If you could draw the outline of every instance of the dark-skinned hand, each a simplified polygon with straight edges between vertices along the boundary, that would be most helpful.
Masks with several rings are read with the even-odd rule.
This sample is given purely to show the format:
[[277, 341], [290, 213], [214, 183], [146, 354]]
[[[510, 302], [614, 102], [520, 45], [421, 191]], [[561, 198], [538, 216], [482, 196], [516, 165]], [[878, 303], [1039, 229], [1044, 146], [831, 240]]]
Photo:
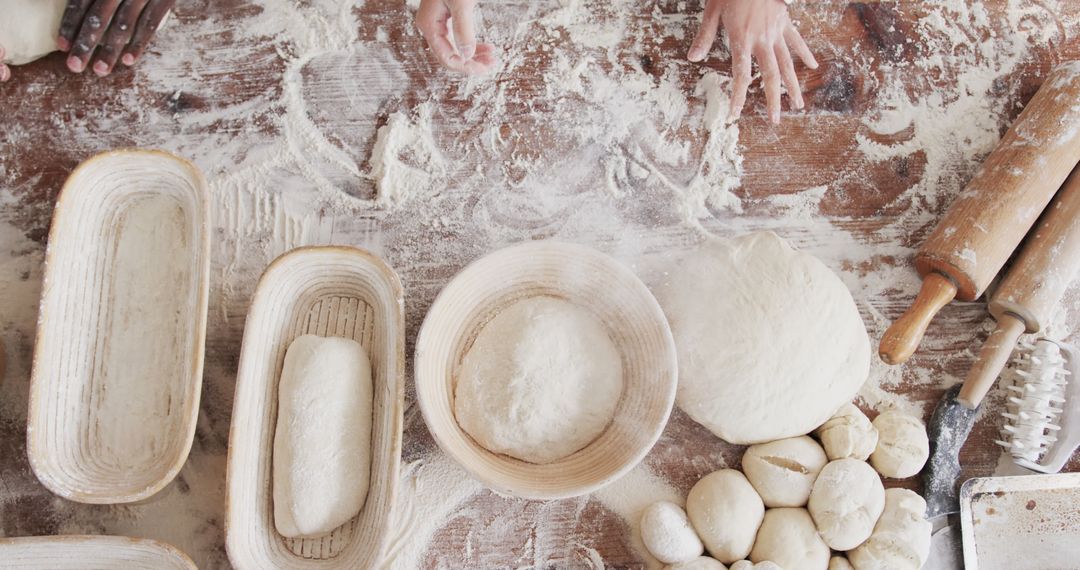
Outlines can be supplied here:
[[141, 55], [168, 12], [175, 5], [175, 0], [69, 0], [61, 23], [57, 44], [60, 50], [68, 53], [67, 66], [72, 72], [80, 73], [89, 67], [99, 76], [108, 75], [114, 68], [118, 61], [127, 66], [133, 65]]

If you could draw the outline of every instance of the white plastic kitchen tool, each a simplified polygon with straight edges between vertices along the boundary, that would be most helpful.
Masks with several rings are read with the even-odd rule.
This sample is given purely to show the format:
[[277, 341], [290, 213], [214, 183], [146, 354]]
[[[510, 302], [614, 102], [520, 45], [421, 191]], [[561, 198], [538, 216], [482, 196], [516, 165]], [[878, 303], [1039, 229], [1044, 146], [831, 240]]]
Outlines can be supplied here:
[[1080, 350], [1070, 345], [1041, 338], [1032, 345], [1021, 346], [1016, 370], [1017, 382], [1009, 388], [1008, 404], [1003, 414], [1006, 419], [999, 444], [1005, 447], [1017, 465], [1043, 473], [1057, 473], [1063, 468], [1080, 442], [1080, 366]]

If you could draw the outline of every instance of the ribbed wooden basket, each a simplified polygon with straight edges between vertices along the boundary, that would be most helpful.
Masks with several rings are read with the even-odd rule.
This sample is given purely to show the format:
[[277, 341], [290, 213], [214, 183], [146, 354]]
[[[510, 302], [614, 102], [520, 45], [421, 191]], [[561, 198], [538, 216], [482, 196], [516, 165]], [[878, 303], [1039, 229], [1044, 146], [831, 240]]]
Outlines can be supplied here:
[[208, 291], [210, 218], [206, 187], [201, 173], [189, 162], [158, 151], [126, 150], [100, 154], [84, 162], [69, 177], [58, 200], [50, 232], [31, 383], [28, 417], [28, 454], [33, 471], [45, 486], [66, 499], [89, 503], [123, 503], [143, 500], [160, 490], [176, 476], [188, 456], [195, 429], [201, 389]]
[[[469, 265], [439, 294], [426, 317], [418, 337], [414, 364], [418, 399], [427, 425], [440, 447], [480, 481], [499, 493], [533, 499], [556, 499], [591, 493], [621, 476], [641, 461], [658, 439], [668, 419], [675, 396], [677, 365], [673, 339], [663, 312], [649, 290], [628, 268], [606, 255], [583, 246], [552, 242], [532, 242], [502, 249]], [[485, 324], [507, 305], [532, 296], [550, 296], [569, 301], [593, 313], [604, 323], [622, 355], [625, 388], [612, 423], [598, 439], [570, 456], [548, 464], [534, 464], [488, 451], [466, 434], [457, 423], [454, 412], [454, 392], [457, 373], [463, 358]]]
[[0, 538], [0, 567], [12, 570], [94, 570], [98, 569], [165, 570], [196, 570], [196, 566], [188, 556], [173, 546], [155, 540], [116, 536], [62, 535], [36, 537]]
[[[404, 325], [402, 288], [394, 271], [373, 254], [353, 247], [305, 247], [284, 254], [272, 263], [258, 283], [245, 326], [230, 434], [227, 479], [227, 551], [234, 566], [245, 569], [292, 568], [373, 568], [380, 560], [388, 535], [400, 460], [404, 398]], [[374, 391], [371, 480], [365, 504], [359, 515], [327, 536], [316, 539], [285, 538], [277, 533], [273, 517], [272, 476], [272, 451], [276, 423], [278, 385], [286, 349], [296, 337], [306, 334], [351, 338], [366, 348], [373, 368]]]

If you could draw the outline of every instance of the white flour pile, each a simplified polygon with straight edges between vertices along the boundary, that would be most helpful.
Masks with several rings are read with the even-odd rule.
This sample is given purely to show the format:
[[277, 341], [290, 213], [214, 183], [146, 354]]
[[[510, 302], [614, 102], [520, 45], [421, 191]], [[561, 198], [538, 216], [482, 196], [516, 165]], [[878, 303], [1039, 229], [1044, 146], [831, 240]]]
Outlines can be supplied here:
[[[743, 158], [770, 146], [788, 152], [777, 131], [764, 129], [760, 110], [741, 124], [726, 124], [728, 76], [725, 64], [691, 65], [682, 58], [697, 26], [699, 3], [578, 0], [481, 3], [482, 37], [498, 46], [503, 66], [493, 77], [462, 79], [444, 74], [423, 49], [405, 3], [362, 7], [354, 0], [256, 1], [251, 9], [201, 20], [181, 12], [137, 69], [131, 86], [118, 88], [103, 106], [51, 116], [52, 139], [79, 156], [117, 146], [160, 147], [193, 159], [207, 174], [213, 196], [214, 240], [210, 319], [203, 401], [195, 445], [177, 483], [148, 505], [91, 508], [49, 497], [20, 462], [0, 473], [0, 516], [5, 534], [77, 532], [130, 534], [165, 539], [191, 554], [202, 569], [226, 567], [223, 532], [225, 457], [243, 318], [258, 276], [272, 258], [296, 246], [329, 243], [360, 244], [387, 258], [405, 282], [409, 335], [414, 334], [429, 303], [457, 268], [503, 244], [549, 237], [589, 244], [620, 258], [648, 279], [671, 251], [699, 242], [703, 232], [728, 235], [769, 228], [836, 270], [854, 295], [872, 338], [879, 338], [896, 310], [896, 299], [913, 297], [918, 281], [904, 261], [1018, 111], [1020, 78], [1035, 51], [1044, 53], [1077, 30], [1078, 22], [1057, 20], [1065, 2], [941, 0], [860, 5], [916, 24], [898, 52], [849, 53], [826, 39], [860, 33], [854, 8], [840, 3], [807, 3], [795, 9], [804, 35], [825, 62], [821, 90], [809, 96], [810, 116], [789, 119], [809, 142], [817, 131], [856, 138], [821, 142], [851, 146], [839, 171], [800, 172], [791, 165], [811, 149], [790, 148], [791, 157]], [[436, 449], [409, 394], [401, 485], [387, 567], [630, 566], [645, 558], [634, 528], [641, 509], [658, 499], [677, 501], [701, 475], [738, 460], [737, 450], [703, 438], [701, 429], [678, 411], [657, 447], [641, 467], [595, 496], [545, 503], [513, 500], [486, 492]], [[0, 166], [0, 192], [0, 291], [0, 333], [8, 350], [8, 374], [0, 389], [0, 433], [19, 454], [43, 252], [14, 217], [26, 193], [41, 191], [14, 163]], [[919, 386], [952, 384], [971, 358], [974, 346], [931, 334], [920, 361], [902, 368], [875, 363], [860, 396], [871, 407], [893, 406], [921, 415], [927, 405], [902, 395]], [[914, 172], [912, 186], [863, 216], [834, 214], [853, 189], [875, 204], [873, 169], [903, 162]], [[17, 120], [39, 97], [62, 84], [45, 76], [7, 109], [15, 119], [0, 134], [0, 156], [17, 156], [37, 131]], [[942, 319], [971, 328], [983, 327], [984, 309], [975, 304], [954, 306]], [[860, 79], [861, 91], [837, 95], [830, 71]], [[790, 193], [763, 192], [751, 172], [785, 181]], [[1062, 311], [1053, 332], [1064, 337], [1077, 317]], [[278, 83], [253, 87], [244, 82], [269, 70]], [[814, 100], [869, 107], [831, 112]], [[865, 116], [853, 136], [836, 125]]]

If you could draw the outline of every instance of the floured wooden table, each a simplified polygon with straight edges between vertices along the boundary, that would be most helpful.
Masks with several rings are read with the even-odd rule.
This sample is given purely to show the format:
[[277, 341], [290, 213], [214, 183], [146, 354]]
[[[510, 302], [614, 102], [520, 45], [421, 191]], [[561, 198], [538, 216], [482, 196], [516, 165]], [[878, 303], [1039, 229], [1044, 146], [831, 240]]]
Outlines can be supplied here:
[[[225, 465], [234, 382], [245, 316], [255, 282], [269, 260], [298, 245], [335, 243], [365, 246], [386, 257], [405, 284], [409, 346], [435, 294], [464, 264], [498, 247], [528, 239], [553, 238], [591, 245], [626, 262], [649, 281], [671, 254], [691, 247], [707, 234], [728, 235], [769, 228], [825, 260], [852, 290], [874, 342], [906, 307], [919, 283], [907, 260], [1054, 63], [1080, 57], [1080, 5], [1065, 0], [814, 2], [792, 8], [822, 67], [801, 73], [809, 109], [769, 126], [758, 89], [739, 123], [725, 125], [728, 61], [721, 47], [704, 66], [683, 60], [700, 15], [697, 2], [482, 2], [484, 34], [499, 47], [504, 71], [492, 77], [464, 81], [437, 69], [412, 24], [412, 9], [399, 1], [180, 1], [175, 18], [137, 67], [106, 79], [68, 74], [57, 54], [20, 69], [0, 93], [0, 333], [6, 350], [6, 373], [0, 386], [0, 525], [5, 536], [70, 533], [121, 534], [162, 539], [189, 553], [202, 568], [229, 567], [224, 548]], [[29, 374], [47, 231], [56, 195], [72, 167], [98, 151], [133, 146], [166, 149], [193, 160], [209, 177], [214, 212], [210, 309], [203, 397], [195, 443], [179, 478], [147, 504], [109, 507], [69, 503], [50, 494], [28, 470], [25, 427]], [[410, 386], [396, 521], [386, 563], [390, 567], [641, 567], [630, 520], [650, 501], [683, 495], [702, 475], [725, 465], [737, 466], [742, 449], [725, 444], [676, 410], [663, 437], [639, 469], [592, 497], [546, 503], [511, 500], [485, 491], [439, 453], [418, 412]], [[961, 380], [990, 328], [984, 303], [954, 303], [939, 315], [916, 357], [902, 368], [876, 363], [858, 402], [866, 411], [895, 406], [927, 416], [943, 389]], [[1004, 397], [993, 392], [963, 453], [964, 476], [992, 475], [1002, 454], [994, 443]], [[1049, 333], [1078, 342], [1080, 287], [1073, 286]]]

